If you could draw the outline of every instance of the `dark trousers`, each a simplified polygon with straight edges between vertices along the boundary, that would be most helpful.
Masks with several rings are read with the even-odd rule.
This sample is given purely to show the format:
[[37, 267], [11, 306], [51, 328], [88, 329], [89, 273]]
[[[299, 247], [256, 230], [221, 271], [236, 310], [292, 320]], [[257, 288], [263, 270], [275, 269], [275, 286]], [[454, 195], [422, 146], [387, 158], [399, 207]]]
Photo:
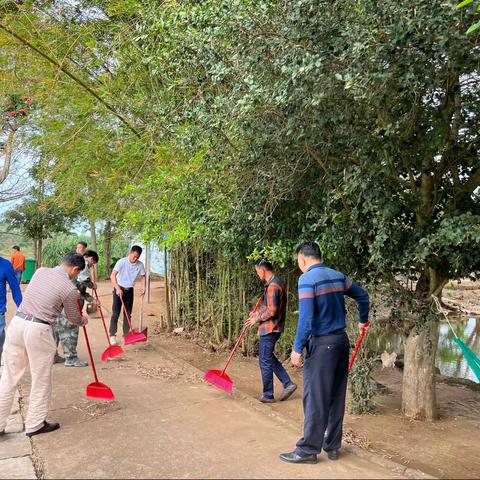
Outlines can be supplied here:
[[[110, 323], [109, 334], [111, 336], [115, 336], [117, 332], [118, 319], [122, 310], [122, 305], [121, 300], [117, 295], [115, 290], [113, 290], [113, 297], [112, 314]], [[121, 287], [123, 294], [122, 298], [129, 316], [131, 319], [131, 314], [133, 306], [134, 296], [134, 288], [125, 289]], [[123, 321], [123, 334], [124, 336], [128, 334], [130, 330], [130, 327], [126, 316], [124, 312]]]
[[263, 388], [263, 395], [267, 398], [273, 398], [274, 392], [273, 374], [275, 374], [282, 383], [283, 387], [285, 388], [292, 384], [292, 382], [287, 372], [280, 362], [276, 357], [274, 353], [275, 345], [281, 334], [280, 332], [276, 332], [260, 336], [259, 341], [259, 362], [262, 376]]
[[346, 392], [348, 376], [349, 350], [349, 341], [346, 333], [338, 335], [330, 335], [319, 337], [313, 337], [309, 342], [305, 359], [303, 376], [304, 380], [304, 394], [303, 398], [304, 414], [304, 436], [297, 442], [296, 453], [300, 455], [308, 455], [321, 453], [322, 448], [326, 451], [337, 449], [341, 447]]

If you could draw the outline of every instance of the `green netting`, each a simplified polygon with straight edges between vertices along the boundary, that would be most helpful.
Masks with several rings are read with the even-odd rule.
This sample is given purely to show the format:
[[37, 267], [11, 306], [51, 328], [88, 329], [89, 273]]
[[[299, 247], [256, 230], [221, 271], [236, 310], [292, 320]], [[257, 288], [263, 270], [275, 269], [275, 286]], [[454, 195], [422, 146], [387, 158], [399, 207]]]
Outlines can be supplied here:
[[457, 336], [454, 340], [462, 351], [463, 354], [467, 362], [479, 381], [480, 383], [480, 360], [476, 354], [459, 338]]

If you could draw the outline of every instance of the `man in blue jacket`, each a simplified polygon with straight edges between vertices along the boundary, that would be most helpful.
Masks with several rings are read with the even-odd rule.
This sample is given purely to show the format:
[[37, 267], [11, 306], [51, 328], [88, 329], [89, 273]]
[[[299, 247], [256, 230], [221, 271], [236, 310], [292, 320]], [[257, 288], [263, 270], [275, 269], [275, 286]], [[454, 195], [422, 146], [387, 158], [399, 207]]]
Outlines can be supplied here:
[[369, 298], [368, 293], [341, 273], [329, 268], [323, 264], [320, 248], [315, 242], [303, 242], [297, 249], [297, 258], [299, 267], [303, 273], [298, 281], [299, 307], [299, 320], [291, 360], [294, 366], [301, 367], [301, 355], [305, 348], [304, 377], [304, 436], [298, 441], [294, 451], [280, 455], [281, 460], [292, 463], [317, 463], [317, 456], [323, 448], [331, 460], [337, 460], [341, 444], [349, 359], [349, 341], [345, 332], [346, 324], [345, 294], [357, 301], [359, 312], [359, 330], [365, 328], [368, 321], [369, 307]]
[[5, 338], [5, 316], [7, 304], [6, 291], [6, 284], [8, 281], [15, 304], [19, 307], [22, 301], [22, 295], [12, 264], [6, 259], [0, 257], [0, 363], [2, 355]]

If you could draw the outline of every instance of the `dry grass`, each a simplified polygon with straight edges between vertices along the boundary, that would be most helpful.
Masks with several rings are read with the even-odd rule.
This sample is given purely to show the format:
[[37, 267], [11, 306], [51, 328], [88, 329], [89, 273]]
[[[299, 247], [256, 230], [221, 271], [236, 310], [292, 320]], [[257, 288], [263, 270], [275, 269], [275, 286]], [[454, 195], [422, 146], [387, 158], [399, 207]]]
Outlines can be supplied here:
[[76, 410], [83, 414], [83, 415], [93, 419], [96, 418], [101, 417], [109, 413], [117, 411], [121, 409], [120, 404], [114, 400], [109, 402], [89, 402], [85, 404], [81, 405], [72, 405], [72, 409]]
[[175, 379], [183, 375], [184, 371], [175, 366], [168, 367], [156, 365], [149, 365], [142, 363], [138, 362], [136, 365], [136, 374], [141, 376], [145, 378], [154, 378]]

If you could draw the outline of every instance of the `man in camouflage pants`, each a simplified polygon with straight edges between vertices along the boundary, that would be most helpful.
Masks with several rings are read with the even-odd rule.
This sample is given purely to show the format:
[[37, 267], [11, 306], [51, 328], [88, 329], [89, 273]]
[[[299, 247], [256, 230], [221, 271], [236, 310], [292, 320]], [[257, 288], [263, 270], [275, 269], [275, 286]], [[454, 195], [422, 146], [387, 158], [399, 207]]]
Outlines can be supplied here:
[[[57, 343], [61, 342], [64, 352], [65, 358], [64, 365], [70, 367], [87, 367], [89, 363], [78, 358], [77, 348], [79, 333], [79, 327], [68, 321], [63, 310], [54, 326], [54, 332]], [[90, 303], [95, 301], [93, 297], [85, 291], [88, 288], [95, 288], [96, 285], [92, 282], [90, 272], [94, 264], [98, 263], [98, 256], [95, 251], [88, 250], [84, 255], [86, 265], [85, 270], [81, 272], [73, 283], [76, 285], [80, 293], [80, 298], [82, 309], [85, 302]], [[61, 358], [57, 353], [56, 358]]]

